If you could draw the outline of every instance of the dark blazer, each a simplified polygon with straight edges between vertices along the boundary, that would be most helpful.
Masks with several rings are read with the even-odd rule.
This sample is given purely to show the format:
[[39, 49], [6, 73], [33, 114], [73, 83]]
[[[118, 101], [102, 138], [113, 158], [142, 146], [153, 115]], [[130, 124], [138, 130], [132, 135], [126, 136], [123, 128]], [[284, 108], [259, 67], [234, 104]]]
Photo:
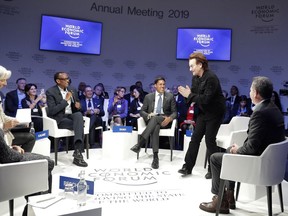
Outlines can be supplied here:
[[[57, 121], [58, 124], [61, 119], [62, 119], [65, 114], [65, 109], [68, 104], [68, 102], [64, 99], [63, 98], [59, 89], [57, 85], [55, 85], [47, 90], [46, 92], [47, 100], [47, 107], [48, 105], [47, 115]], [[79, 102], [78, 96], [77, 92], [75, 88], [69, 86], [67, 89], [73, 92], [73, 97], [74, 103], [73, 101], [71, 104], [72, 111], [73, 113], [76, 112], [81, 111], [75, 107], [75, 102]]]
[[[167, 92], [164, 92], [163, 103], [163, 111], [165, 116], [169, 116], [173, 119], [177, 118], [177, 112], [176, 103], [174, 98], [172, 94]], [[155, 91], [154, 93], [150, 93], [145, 96], [142, 108], [141, 109], [140, 114], [144, 119], [147, 124], [148, 120], [148, 114], [153, 113], [155, 105]]]
[[18, 107], [19, 100], [18, 98], [17, 89], [12, 91], [11, 91], [6, 94], [5, 101], [5, 114], [9, 116], [14, 117], [16, 116], [16, 114]]
[[178, 97], [176, 103], [177, 110], [178, 116], [178, 125], [186, 119], [187, 113], [189, 106], [186, 102], [185, 98], [180, 94], [178, 94]]
[[[92, 97], [91, 102], [93, 105], [94, 109], [96, 108], [100, 110], [100, 114], [99, 112], [98, 116], [102, 116], [101, 117], [105, 115], [105, 113], [103, 108], [104, 102], [104, 98], [102, 97], [98, 97], [100, 98], [93, 98]], [[86, 98], [80, 100], [81, 107], [81, 111], [83, 115], [84, 115], [84, 114], [87, 110]]]
[[237, 152], [238, 154], [253, 155], [260, 155], [266, 148], [269, 144], [282, 141], [285, 139], [285, 133], [284, 118], [278, 107], [272, 103], [270, 99], [264, 101], [256, 106], [250, 118], [248, 129], [248, 136], [243, 145], [243, 146], [238, 148]]
[[198, 105], [199, 111], [198, 115], [204, 115], [204, 120], [209, 120], [215, 118], [219, 118], [219, 116], [224, 116], [226, 108], [225, 103], [225, 98], [224, 98], [219, 80], [215, 74], [209, 70], [204, 72], [203, 77], [193, 76], [192, 81], [191, 93], [185, 101], [190, 105], [194, 101]]

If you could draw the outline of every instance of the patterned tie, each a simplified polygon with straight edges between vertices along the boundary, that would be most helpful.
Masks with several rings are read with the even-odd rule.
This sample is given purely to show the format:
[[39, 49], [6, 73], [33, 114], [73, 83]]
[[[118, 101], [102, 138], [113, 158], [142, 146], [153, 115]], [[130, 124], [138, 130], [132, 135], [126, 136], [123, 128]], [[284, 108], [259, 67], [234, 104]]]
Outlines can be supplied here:
[[92, 107], [91, 100], [90, 98], [88, 101], [88, 108], [91, 108]]
[[160, 94], [158, 95], [159, 97], [157, 106], [156, 111], [157, 114], [161, 114], [162, 98], [162, 95]]

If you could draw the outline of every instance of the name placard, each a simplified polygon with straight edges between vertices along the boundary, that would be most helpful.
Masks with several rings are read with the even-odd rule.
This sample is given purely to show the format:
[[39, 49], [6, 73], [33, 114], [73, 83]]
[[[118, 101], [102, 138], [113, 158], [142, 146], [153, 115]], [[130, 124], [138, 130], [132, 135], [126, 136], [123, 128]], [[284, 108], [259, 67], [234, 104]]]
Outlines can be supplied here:
[[115, 132], [119, 132], [132, 133], [133, 128], [131, 127], [133, 126], [113, 126], [113, 130], [111, 131]]
[[[78, 183], [80, 179], [76, 178], [69, 177], [65, 176], [60, 176], [59, 185], [60, 190], [65, 188], [65, 184], [69, 182], [70, 183], [74, 183], [76, 187], [75, 186], [74, 190], [77, 191], [77, 183]], [[94, 182], [92, 181], [86, 180], [88, 186], [87, 193], [93, 195], [94, 193]]]
[[36, 132], [35, 134], [36, 140], [45, 139], [43, 138], [48, 138], [49, 135], [49, 131], [47, 130], [43, 130], [45, 131]]
[[187, 137], [191, 137], [193, 133], [194, 132], [190, 130], [186, 130], [186, 135]]

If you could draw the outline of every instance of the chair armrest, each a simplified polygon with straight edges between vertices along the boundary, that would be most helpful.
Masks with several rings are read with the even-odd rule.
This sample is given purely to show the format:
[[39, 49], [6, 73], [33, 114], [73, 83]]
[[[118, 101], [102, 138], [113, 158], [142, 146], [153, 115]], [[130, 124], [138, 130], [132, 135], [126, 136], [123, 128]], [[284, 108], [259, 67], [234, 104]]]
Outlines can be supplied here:
[[217, 136], [227, 136], [227, 134], [230, 134], [231, 130], [231, 125], [227, 124], [221, 124], [217, 134]]
[[18, 162], [14, 163], [0, 164], [0, 202], [13, 199], [19, 197], [30, 194], [42, 191], [48, 190], [48, 160], [35, 160], [33, 161]]
[[83, 116], [84, 124], [84, 134], [89, 134], [90, 122], [90, 118], [85, 116]]
[[231, 134], [231, 141], [230, 146], [235, 143], [240, 147], [243, 146], [244, 142], [246, 139], [248, 135], [247, 132], [247, 130], [240, 130], [238, 131], [233, 131]]
[[49, 130], [49, 135], [54, 136], [56, 135], [58, 128], [58, 126], [56, 120], [46, 116], [47, 117], [43, 116], [43, 130]]
[[138, 133], [139, 135], [142, 134], [146, 127], [146, 124], [143, 118], [144, 117], [141, 117], [137, 119]]
[[261, 171], [261, 160], [259, 156], [244, 155], [236, 154], [228, 154], [228, 153], [223, 155], [222, 165], [221, 170], [220, 178], [222, 179], [251, 184], [252, 184], [259, 181], [261, 177], [260, 173]]

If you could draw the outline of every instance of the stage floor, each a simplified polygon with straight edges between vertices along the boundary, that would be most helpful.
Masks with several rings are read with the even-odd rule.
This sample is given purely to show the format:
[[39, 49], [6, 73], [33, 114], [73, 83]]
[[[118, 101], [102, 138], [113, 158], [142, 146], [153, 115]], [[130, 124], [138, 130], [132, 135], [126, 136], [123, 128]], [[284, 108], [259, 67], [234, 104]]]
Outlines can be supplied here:
[[[199, 216], [214, 215], [205, 212], [199, 209], [199, 204], [204, 201], [210, 201], [212, 197], [210, 190], [211, 186], [211, 181], [204, 178], [206, 171], [203, 166], [203, 160], [199, 161], [193, 171], [192, 175], [183, 179], [177, 171], [182, 166], [184, 154], [182, 151], [173, 151], [173, 162], [170, 161], [170, 151], [160, 149], [159, 156], [160, 169], [154, 170], [151, 168], [152, 156], [151, 148], [146, 154], [142, 148], [139, 160], [134, 157], [130, 157], [124, 160], [102, 159], [102, 149], [89, 149], [90, 157], [87, 161], [89, 165], [85, 170], [87, 175], [87, 180], [91, 180], [95, 181], [95, 195], [88, 198], [88, 206], [102, 207], [102, 216], [109, 216], [121, 215], [130, 216], [158, 215], [173, 216], [178, 215], [187, 216]], [[256, 200], [252, 200], [246, 196], [248, 192], [240, 189], [239, 198], [236, 210], [230, 210], [230, 215], [241, 216], [263, 216], [268, 214], [267, 207], [266, 196]], [[68, 153], [60, 152], [58, 158], [58, 164], [53, 171], [53, 193], [58, 194], [63, 192], [59, 190], [59, 175], [76, 177], [80, 170], [83, 169], [72, 164], [72, 150]], [[273, 194], [273, 215], [288, 216], [288, 183], [283, 181], [284, 208], [285, 212], [281, 213], [277, 188]], [[19, 198], [15, 200], [15, 215], [21, 215], [24, 204], [24, 198]], [[0, 215], [8, 216], [8, 202], [1, 203]], [[51, 158], [54, 158], [54, 153], [51, 153]]]

